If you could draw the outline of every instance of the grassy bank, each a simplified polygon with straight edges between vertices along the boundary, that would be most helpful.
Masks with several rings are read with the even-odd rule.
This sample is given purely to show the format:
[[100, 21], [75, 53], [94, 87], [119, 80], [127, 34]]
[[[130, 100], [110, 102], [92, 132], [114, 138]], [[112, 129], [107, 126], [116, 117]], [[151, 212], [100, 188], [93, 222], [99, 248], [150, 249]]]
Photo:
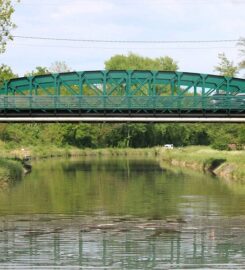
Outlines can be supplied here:
[[175, 166], [190, 168], [196, 170], [207, 172], [208, 171], [213, 173], [222, 178], [229, 179], [237, 181], [245, 182], [245, 151], [220, 151], [212, 149], [209, 147], [205, 147], [194, 146], [190, 147], [182, 148], [170, 150], [160, 149], [159, 154], [161, 158]]
[[177, 148], [171, 150], [167, 150], [162, 147], [136, 149], [128, 148], [120, 149], [116, 148], [100, 149], [87, 149], [67, 148], [63, 149], [55, 148], [42, 149], [32, 148], [32, 155], [37, 158], [56, 156], [131, 156], [135, 155], [140, 156], [155, 156], [171, 163], [171, 165], [193, 169], [202, 172], [211, 172], [222, 178], [245, 182], [245, 151], [220, 151], [209, 148], [211, 147], [197, 146], [191, 146], [193, 147]]
[[20, 162], [12, 160], [4, 159], [0, 158], [0, 189], [4, 189], [10, 185], [13, 182], [21, 179], [23, 174], [23, 168]]
[[0, 142], [0, 189], [4, 189], [12, 182], [17, 180], [21, 178], [23, 174], [23, 167], [20, 161], [24, 158], [25, 155], [31, 156], [32, 159], [35, 160], [46, 158], [61, 157], [76, 157], [89, 156], [87, 157], [106, 156], [110, 157], [113, 156], [144, 156], [148, 155], [155, 156], [155, 149], [132, 149], [128, 148], [124, 149], [113, 148], [99, 149], [82, 149], [71, 147], [67, 147], [61, 148], [52, 145], [40, 146], [18, 147]]
[[156, 148], [139, 148], [135, 149], [131, 148], [115, 148], [93, 149], [89, 148], [83, 149], [72, 147], [64, 147], [62, 148], [50, 145], [44, 146], [30, 146], [27, 148], [23, 147], [23, 148], [16, 147], [14, 148], [10, 148], [6, 146], [1, 149], [0, 157], [10, 159], [16, 158], [17, 159], [22, 159], [26, 155], [30, 155], [33, 159], [37, 159], [57, 157], [65, 157], [86, 156], [125, 156], [130, 155], [128, 156], [139, 155], [150, 155], [154, 156], [158, 154], [157, 153]]
[[161, 147], [137, 149], [127, 148], [119, 149], [121, 148], [91, 149], [81, 149], [67, 146], [62, 148], [53, 145], [39, 146], [18, 147], [0, 143], [1, 154], [0, 158], [5, 158], [9, 159], [18, 158], [23, 158], [24, 153], [25, 154], [31, 155], [33, 159], [57, 157], [88, 156], [135, 156], [133, 155], [142, 156], [157, 156], [160, 160], [164, 160], [173, 166], [183, 167], [193, 169], [202, 172], [211, 172], [222, 178], [229, 179], [236, 181], [245, 182], [245, 151], [220, 151], [209, 148], [211, 147], [200, 146], [196, 146], [180, 148], [176, 148], [172, 150], [168, 150]]

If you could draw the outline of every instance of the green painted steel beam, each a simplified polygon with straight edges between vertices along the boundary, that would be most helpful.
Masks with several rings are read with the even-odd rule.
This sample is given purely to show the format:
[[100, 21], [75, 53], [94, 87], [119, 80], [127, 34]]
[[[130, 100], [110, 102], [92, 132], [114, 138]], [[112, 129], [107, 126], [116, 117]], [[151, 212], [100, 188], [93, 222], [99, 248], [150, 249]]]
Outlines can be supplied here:
[[[139, 95], [139, 91], [143, 95], [149, 95], [152, 91], [147, 92], [145, 88], [149, 89], [149, 87], [152, 89], [157, 86], [175, 85], [176, 89], [175, 94], [181, 94], [181, 87], [189, 87], [189, 92], [196, 87], [204, 90], [203, 93], [207, 92], [211, 89], [215, 89], [215, 91], [227, 91], [232, 93], [245, 92], [245, 80], [237, 78], [227, 78], [223, 76], [183, 72], [153, 71], [128, 71], [124, 70], [120, 71], [110, 70], [112, 71], [92, 71], [74, 72], [27, 77], [13, 79], [7, 82], [0, 87], [0, 95], [8, 94], [9, 95], [14, 95], [22, 92], [28, 95], [36, 88], [36, 95], [41, 95], [45, 94], [45, 91], [53, 92], [54, 96], [56, 93], [57, 87], [61, 87], [61, 91], [60, 95], [62, 95], [62, 87], [66, 88], [71, 86], [81, 90], [81, 88], [89, 88], [94, 95], [102, 95], [106, 93], [110, 95]], [[111, 84], [117, 85], [117, 89], [121, 87], [126, 91], [117, 91], [108, 89]], [[70, 89], [72, 94], [81, 93], [81, 91], [75, 91]], [[86, 96], [86, 91], [82, 93]]]
[[12, 109], [16, 110], [37, 109], [58, 109], [113, 110], [186, 110], [190, 111], [195, 110], [234, 110], [245, 111], [244, 95], [235, 96], [240, 93], [245, 93], [245, 79], [235, 78], [229, 78], [222, 76], [184, 72], [137, 70], [102, 70], [100, 71], [89, 71], [62, 73], [28, 77], [17, 78], [4, 82], [0, 87], [0, 109], [5, 110]]

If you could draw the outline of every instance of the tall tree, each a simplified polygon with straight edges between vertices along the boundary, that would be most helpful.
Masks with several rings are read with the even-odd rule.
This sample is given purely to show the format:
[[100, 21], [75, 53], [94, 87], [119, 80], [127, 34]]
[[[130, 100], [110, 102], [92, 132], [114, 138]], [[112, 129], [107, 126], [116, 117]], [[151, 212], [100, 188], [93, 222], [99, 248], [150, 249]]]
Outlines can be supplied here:
[[[12, 16], [14, 12], [14, 8], [11, 0], [0, 0], [0, 53], [4, 53], [6, 49], [7, 40], [8, 41], [13, 39], [13, 38], [11, 34], [11, 30], [16, 27], [14, 23], [12, 21]], [[18, 0], [16, 1], [19, 2]]]
[[220, 59], [219, 65], [215, 67], [215, 71], [218, 71], [220, 75], [226, 76], [229, 77], [233, 77], [238, 73], [239, 69], [238, 67], [234, 65], [233, 61], [230, 61], [223, 52], [218, 55], [219, 61]]
[[48, 74], [50, 73], [47, 67], [38, 66], [35, 68], [36, 69], [32, 71], [25, 74], [25, 76], [35, 76]]
[[63, 61], [57, 61], [53, 63], [49, 69], [50, 72], [53, 73], [58, 73], [67, 72], [71, 71], [71, 68], [67, 66], [69, 65], [65, 64], [67, 63]]
[[49, 67], [51, 68], [41, 66], [37, 66], [34, 70], [25, 74], [25, 76], [32, 76], [43, 75], [52, 73], [56, 73], [67, 72], [71, 71], [71, 70], [65, 62], [61, 61], [56, 61]]
[[1, 65], [0, 66], [0, 81], [3, 80], [9, 80], [13, 78], [18, 77], [18, 75], [14, 74], [11, 68], [11, 67], [8, 66], [4, 64], [3, 64]]
[[2, 86], [4, 81], [7, 80], [9, 80], [13, 78], [18, 77], [18, 75], [14, 74], [12, 70], [9, 66], [3, 64], [1, 65], [0, 66], [0, 89], [1, 87]]
[[241, 69], [245, 69], [245, 38], [241, 38], [239, 42], [238, 41], [238, 45], [240, 48], [241, 55], [244, 59], [241, 60], [239, 64], [239, 68]]
[[139, 55], [132, 53], [127, 54], [129, 55], [116, 55], [112, 57], [107, 61], [105, 63], [105, 68], [108, 70], [120, 70], [124, 69], [139, 70], [157, 70], [172, 71], [176, 71], [178, 68], [177, 62], [172, 59], [171, 57], [165, 56], [166, 57], [153, 58], [143, 57]]

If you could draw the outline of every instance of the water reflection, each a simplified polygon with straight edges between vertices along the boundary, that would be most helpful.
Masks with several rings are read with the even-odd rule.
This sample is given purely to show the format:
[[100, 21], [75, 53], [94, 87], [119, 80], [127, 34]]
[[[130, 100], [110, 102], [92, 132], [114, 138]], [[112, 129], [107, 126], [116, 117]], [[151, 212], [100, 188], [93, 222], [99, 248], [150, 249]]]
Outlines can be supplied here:
[[50, 161], [44, 161], [34, 164], [33, 172], [22, 181], [18, 183], [7, 192], [0, 193], [0, 214], [45, 213], [59, 213], [79, 215], [103, 211], [108, 215], [127, 214], [157, 218], [161, 218], [170, 215], [193, 214], [198, 212], [210, 214], [210, 211], [218, 212], [222, 211], [228, 214], [245, 213], [245, 196], [241, 194], [236, 195], [227, 185], [207, 176], [192, 174], [186, 174], [181, 171], [175, 171], [163, 170], [156, 161], [151, 160], [105, 159], [97, 159]]
[[75, 267], [111, 269], [148, 269], [193, 268], [240, 268], [245, 261], [245, 196], [240, 187], [238, 191], [235, 187], [210, 176], [197, 174], [189, 171], [166, 169], [168, 165], [144, 158], [139, 159], [111, 158], [87, 158], [80, 160], [46, 160], [34, 164], [32, 173], [6, 191], [0, 192], [0, 267], [12, 269], [31, 267], [46, 266]]
[[[107, 267], [111, 269], [166, 269], [173, 268], [210, 266], [234, 269], [236, 267], [241, 267], [245, 256], [244, 231], [241, 225], [241, 220], [234, 218], [230, 220], [222, 219], [218, 219], [212, 220], [211, 225], [204, 217], [200, 220], [193, 220], [192, 226], [186, 223], [181, 225], [181, 232], [176, 232], [164, 233], [159, 235], [155, 234], [153, 230], [145, 229], [136, 229], [123, 232], [117, 229], [101, 230], [96, 229], [84, 232], [81, 228], [85, 217], [81, 218], [76, 218], [72, 217], [64, 219], [60, 218], [48, 221], [43, 221], [40, 217], [35, 220], [21, 220], [16, 219], [1, 221], [1, 225], [3, 229], [0, 233], [0, 258], [1, 266], [9, 265], [9, 261], [14, 266], [28, 265], [37, 266], [41, 265], [52, 266], [82, 266], [86, 268]], [[203, 224], [202, 228], [194, 227], [201, 221]], [[221, 229], [220, 222], [224, 222]], [[236, 227], [231, 226], [232, 222]], [[143, 222], [138, 219], [138, 223]]]

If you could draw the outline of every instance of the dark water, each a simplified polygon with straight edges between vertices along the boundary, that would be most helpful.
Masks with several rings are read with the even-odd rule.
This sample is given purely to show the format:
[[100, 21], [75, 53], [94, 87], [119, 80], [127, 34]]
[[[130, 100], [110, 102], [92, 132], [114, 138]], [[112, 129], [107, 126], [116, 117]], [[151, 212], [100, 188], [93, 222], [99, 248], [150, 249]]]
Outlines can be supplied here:
[[245, 186], [227, 183], [210, 176], [170, 168], [154, 160], [147, 159], [105, 158], [89, 158], [77, 160], [44, 160], [33, 164], [33, 171], [21, 181], [0, 192], [0, 269], [191, 269], [245, 269]]

